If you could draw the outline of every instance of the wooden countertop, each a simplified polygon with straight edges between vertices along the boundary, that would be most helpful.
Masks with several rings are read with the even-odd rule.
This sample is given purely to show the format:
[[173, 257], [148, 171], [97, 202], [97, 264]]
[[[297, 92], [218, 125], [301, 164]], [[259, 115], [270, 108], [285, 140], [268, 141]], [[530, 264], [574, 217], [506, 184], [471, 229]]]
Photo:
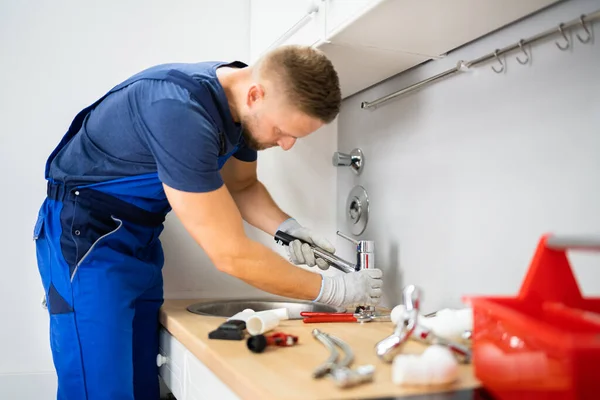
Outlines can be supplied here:
[[[305, 324], [300, 320], [283, 320], [275, 331], [285, 332], [299, 337], [298, 343], [291, 347], [269, 347], [262, 353], [257, 354], [247, 350], [246, 341], [208, 340], [208, 333], [218, 327], [225, 319], [194, 314], [186, 310], [187, 306], [204, 300], [165, 300], [160, 315], [161, 322], [166, 329], [242, 399], [278, 400], [289, 399], [327, 399], [374, 398], [428, 393], [479, 387], [479, 383], [473, 375], [471, 365], [461, 365], [459, 381], [449, 386], [437, 387], [403, 387], [395, 385], [391, 379], [391, 365], [380, 361], [374, 351], [374, 345], [394, 330], [391, 322]], [[347, 389], [338, 388], [329, 378], [313, 379], [311, 375], [314, 369], [327, 359], [329, 353], [325, 347], [311, 335], [311, 331], [315, 328], [338, 337], [350, 345], [356, 357], [351, 367], [367, 364], [376, 366], [374, 381]], [[419, 353], [426, 349], [424, 345], [411, 341], [404, 348], [404, 353]]]

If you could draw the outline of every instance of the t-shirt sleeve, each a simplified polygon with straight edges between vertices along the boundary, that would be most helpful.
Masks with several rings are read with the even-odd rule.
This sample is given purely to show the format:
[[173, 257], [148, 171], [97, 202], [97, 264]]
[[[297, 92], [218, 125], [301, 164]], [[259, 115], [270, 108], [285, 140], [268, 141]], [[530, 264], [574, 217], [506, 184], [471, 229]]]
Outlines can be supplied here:
[[162, 99], [154, 102], [142, 112], [143, 131], [149, 148], [155, 159], [159, 180], [170, 187], [179, 190], [189, 192], [207, 192], [215, 190], [221, 187], [223, 183], [218, 167], [219, 141], [217, 129], [205, 110], [198, 105], [173, 99]]

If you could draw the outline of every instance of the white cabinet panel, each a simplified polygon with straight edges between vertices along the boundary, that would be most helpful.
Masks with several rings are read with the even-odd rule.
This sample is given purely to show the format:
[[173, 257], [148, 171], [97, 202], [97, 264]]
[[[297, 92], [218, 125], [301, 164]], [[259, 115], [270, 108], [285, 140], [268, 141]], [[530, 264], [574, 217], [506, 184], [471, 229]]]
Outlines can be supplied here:
[[326, 32], [328, 37], [334, 35], [336, 31], [340, 29], [358, 17], [370, 7], [371, 7], [384, 0], [326, 0], [327, 4], [326, 17]]
[[[324, 23], [325, 19], [323, 2], [319, 0], [250, 0], [250, 52], [251, 62], [255, 61], [262, 54], [270, 48], [285, 44], [297, 44], [312, 45], [319, 41], [324, 35]], [[311, 14], [310, 10], [318, 10]]]
[[379, 82], [395, 74], [399, 71], [405, 70], [429, 59], [423, 56], [383, 50], [372, 48], [367, 48], [348, 46], [341, 46], [331, 43], [329, 44], [324, 44], [319, 48], [324, 51], [333, 63], [338, 73], [342, 94], [344, 98]]
[[159, 354], [167, 359], [164, 362], [159, 368], [159, 374], [169, 389], [177, 399], [184, 399], [184, 383], [185, 361], [185, 354], [187, 351], [185, 347], [164, 329], [161, 329], [159, 337]]
[[[251, 56], [252, 62], [269, 48], [288, 43], [311, 45], [323, 50], [334, 62], [339, 74], [344, 98], [423, 62], [439, 56], [559, 1], [555, 0], [390, 0], [325, 0], [303, 1], [251, 0]], [[306, 18], [308, 7], [312, 3], [318, 5], [318, 11]]]
[[159, 340], [159, 349], [160, 357], [157, 358], [157, 362], [161, 363], [159, 369], [159, 373], [165, 384], [178, 400], [210, 400], [214, 399], [227, 400], [239, 400], [239, 397], [227, 386], [210, 370], [165, 329], [161, 329]]
[[185, 400], [211, 400], [215, 399], [224, 400], [239, 400], [239, 397], [227, 386], [209, 369], [190, 352], [186, 352], [185, 393], [186, 391]]
[[380, 1], [372, 7], [368, 7], [360, 18], [354, 20], [352, 24], [328, 39], [337, 44], [346, 43], [355, 46], [375, 47], [432, 56], [438, 56], [495, 30], [558, 1], [559, 0], [450, 0], [386, 0]]

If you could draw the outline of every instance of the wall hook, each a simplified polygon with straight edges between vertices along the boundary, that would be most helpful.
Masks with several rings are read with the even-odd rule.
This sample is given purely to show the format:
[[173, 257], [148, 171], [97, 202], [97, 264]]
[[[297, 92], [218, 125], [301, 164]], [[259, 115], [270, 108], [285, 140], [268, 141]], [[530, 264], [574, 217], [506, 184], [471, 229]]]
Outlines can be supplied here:
[[501, 66], [501, 68], [500, 69], [496, 69], [495, 66], [492, 66], [493, 71], [497, 73], [501, 73], [505, 70], [505, 66], [501, 59], [500, 59], [498, 55], [499, 49], [497, 49], [494, 51], [494, 55], [497, 60]]
[[563, 29], [564, 24], [562, 22], [560, 25], [559, 23], [558, 29], [561, 34], [566, 42], [566, 44], [565, 45], [561, 45], [559, 42], [555, 42], [556, 46], [561, 50], [564, 51], [570, 48], [570, 42]]
[[587, 35], [587, 37], [583, 38], [578, 34], [576, 34], [577, 39], [582, 43], [588, 43], [591, 39], [591, 34], [587, 26], [584, 21], [585, 15], [581, 15], [580, 20], [581, 27], [583, 28]]
[[523, 65], [527, 64], [530, 60], [530, 58], [528, 54], [523, 46], [524, 41], [522, 38], [518, 43], [518, 45], [519, 47], [526, 57], [526, 59], [525, 60], [521, 60], [518, 55], [516, 58], [517, 60], [521, 65]]

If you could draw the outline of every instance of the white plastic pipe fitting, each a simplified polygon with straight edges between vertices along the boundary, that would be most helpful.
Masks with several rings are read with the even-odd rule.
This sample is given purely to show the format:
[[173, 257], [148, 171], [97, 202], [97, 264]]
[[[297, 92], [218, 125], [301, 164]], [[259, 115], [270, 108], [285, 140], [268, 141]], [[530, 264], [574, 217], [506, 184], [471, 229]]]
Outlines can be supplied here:
[[271, 330], [277, 327], [281, 320], [289, 319], [288, 310], [284, 307], [279, 309], [269, 310], [257, 312], [251, 315], [246, 321], [246, 328], [249, 334], [254, 335], [262, 334]]
[[458, 377], [458, 363], [449, 349], [444, 346], [438, 345], [429, 345], [422, 355], [406, 354], [400, 354], [395, 357], [392, 364], [392, 381], [397, 385], [445, 385], [454, 382]]
[[254, 310], [250, 309], [245, 309], [242, 311], [237, 313], [231, 317], [227, 318], [227, 321], [234, 320], [242, 321], [246, 322], [250, 317], [256, 313]]
[[[434, 316], [428, 317], [419, 315], [418, 320], [418, 324], [429, 330], [438, 337], [455, 342], [460, 343], [466, 342], [463, 335], [465, 331], [471, 331], [473, 327], [472, 308], [465, 308], [463, 309], [444, 309], [437, 311]], [[404, 305], [401, 304], [394, 307], [391, 312], [391, 320], [395, 325], [402, 319], [405, 309]]]

